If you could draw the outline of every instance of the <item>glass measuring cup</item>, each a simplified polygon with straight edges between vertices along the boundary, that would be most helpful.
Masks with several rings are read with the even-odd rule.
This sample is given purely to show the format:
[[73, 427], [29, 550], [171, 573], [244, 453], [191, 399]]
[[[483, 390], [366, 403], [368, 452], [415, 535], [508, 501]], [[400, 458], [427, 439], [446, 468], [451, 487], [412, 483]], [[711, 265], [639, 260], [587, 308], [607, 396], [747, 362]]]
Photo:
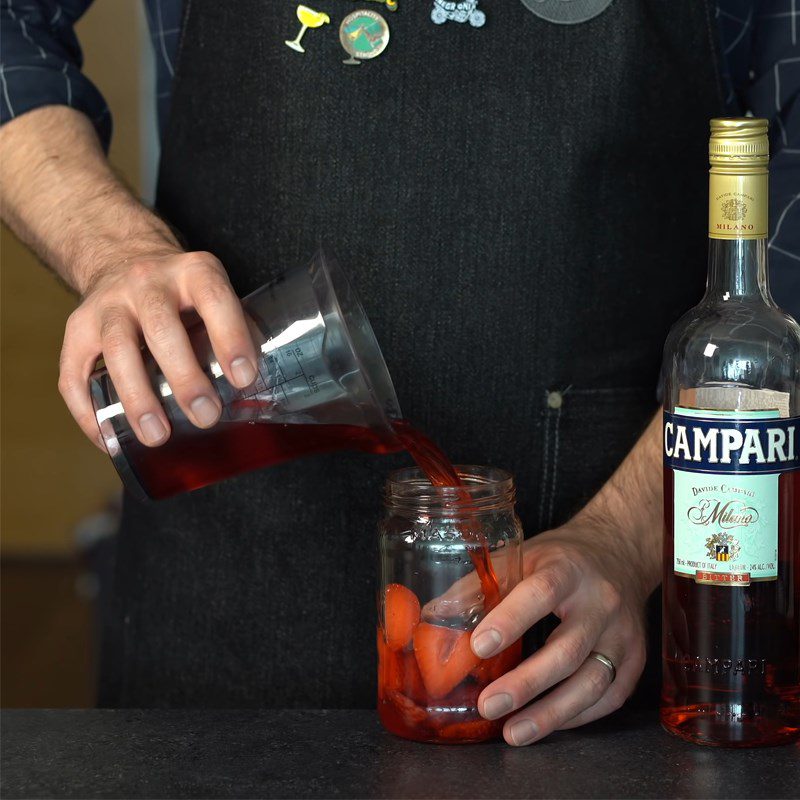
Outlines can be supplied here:
[[107, 450], [127, 489], [139, 498], [158, 499], [220, 481], [228, 477], [308, 454], [344, 449], [383, 453], [402, 449], [391, 423], [400, 417], [399, 406], [388, 370], [369, 322], [350, 283], [336, 262], [319, 250], [307, 267], [290, 270], [282, 278], [255, 291], [242, 301], [259, 355], [258, 376], [253, 385], [241, 391], [227, 381], [214, 355], [202, 322], [189, 327], [189, 335], [197, 357], [222, 401], [222, 417], [213, 428], [202, 430], [192, 425], [175, 402], [172, 391], [152, 356], [145, 350], [145, 366], [172, 427], [169, 441], [157, 448], [147, 448], [137, 440], [108, 373], [104, 368], [91, 375], [90, 386], [96, 416]]

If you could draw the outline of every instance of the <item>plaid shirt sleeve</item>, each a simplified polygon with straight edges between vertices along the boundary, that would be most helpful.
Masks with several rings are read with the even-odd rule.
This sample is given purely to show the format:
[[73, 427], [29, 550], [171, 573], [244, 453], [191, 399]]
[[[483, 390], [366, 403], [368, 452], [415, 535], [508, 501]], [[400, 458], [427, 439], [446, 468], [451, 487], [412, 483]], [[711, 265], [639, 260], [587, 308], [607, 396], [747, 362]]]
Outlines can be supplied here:
[[85, 113], [93, 123], [103, 144], [107, 148], [111, 138], [112, 122], [108, 107], [99, 91], [81, 72], [82, 53], [73, 28], [74, 24], [91, 4], [91, 0], [35, 0], [0, 0], [0, 125], [35, 108], [50, 105], [66, 105]]
[[796, 0], [717, 0], [717, 15], [723, 59], [728, 85], [728, 106], [732, 114], [750, 113], [770, 120], [771, 138], [770, 189], [770, 234], [769, 243], [770, 277], [773, 295], [778, 303], [796, 318], [800, 320], [800, 2]]

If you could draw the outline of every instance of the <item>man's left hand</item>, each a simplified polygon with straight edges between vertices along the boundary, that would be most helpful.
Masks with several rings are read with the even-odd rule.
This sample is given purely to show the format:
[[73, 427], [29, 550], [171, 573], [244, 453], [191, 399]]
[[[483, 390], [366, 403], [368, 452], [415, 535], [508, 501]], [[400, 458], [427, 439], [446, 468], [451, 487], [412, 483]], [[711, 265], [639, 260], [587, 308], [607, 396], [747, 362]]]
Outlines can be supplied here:
[[[479, 698], [479, 712], [488, 719], [496, 719], [518, 710], [504, 724], [504, 738], [509, 744], [521, 746], [540, 740], [555, 730], [580, 726], [618, 709], [633, 691], [646, 661], [644, 607], [648, 590], [625, 563], [624, 555], [615, 549], [610, 532], [601, 532], [579, 516], [565, 526], [535, 537], [524, 544], [523, 579], [477, 626], [471, 638], [473, 651], [482, 658], [489, 658], [519, 639], [532, 626], [553, 612], [561, 622], [540, 650], [484, 689]], [[615, 679], [611, 668], [590, 654], [603, 654], [616, 667]]]

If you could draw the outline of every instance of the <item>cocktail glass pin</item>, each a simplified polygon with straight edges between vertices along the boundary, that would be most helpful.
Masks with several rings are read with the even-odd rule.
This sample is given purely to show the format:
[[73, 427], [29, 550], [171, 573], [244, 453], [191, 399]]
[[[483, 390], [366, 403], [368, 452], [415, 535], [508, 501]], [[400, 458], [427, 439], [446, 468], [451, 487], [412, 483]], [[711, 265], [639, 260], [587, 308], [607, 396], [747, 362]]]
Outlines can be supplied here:
[[308, 28], [316, 28], [321, 26], [330, 22], [329, 16], [325, 13], [316, 11], [304, 5], [298, 5], [296, 12], [297, 17], [301, 24], [301, 28], [297, 36], [294, 40], [286, 40], [285, 44], [292, 49], [303, 54], [305, 50], [301, 44], [301, 40]]

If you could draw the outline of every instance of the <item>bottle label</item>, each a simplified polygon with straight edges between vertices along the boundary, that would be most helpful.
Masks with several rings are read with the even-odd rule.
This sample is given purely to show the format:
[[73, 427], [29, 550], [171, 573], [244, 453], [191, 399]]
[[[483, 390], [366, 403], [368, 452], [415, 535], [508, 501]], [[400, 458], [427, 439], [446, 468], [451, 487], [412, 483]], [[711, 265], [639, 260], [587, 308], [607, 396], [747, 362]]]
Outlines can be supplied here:
[[724, 239], [752, 239], [765, 238], [768, 234], [768, 176], [765, 169], [761, 174], [745, 174], [741, 175], [718, 173], [712, 170], [710, 174], [709, 195], [709, 237]]
[[664, 465], [674, 473], [673, 523], [674, 529], [674, 573], [700, 583], [729, 586], [748, 585], [753, 582], [777, 579], [780, 473], [800, 469], [800, 418], [781, 418], [778, 410], [736, 412], [692, 409], [678, 407], [674, 414], [664, 413]]

